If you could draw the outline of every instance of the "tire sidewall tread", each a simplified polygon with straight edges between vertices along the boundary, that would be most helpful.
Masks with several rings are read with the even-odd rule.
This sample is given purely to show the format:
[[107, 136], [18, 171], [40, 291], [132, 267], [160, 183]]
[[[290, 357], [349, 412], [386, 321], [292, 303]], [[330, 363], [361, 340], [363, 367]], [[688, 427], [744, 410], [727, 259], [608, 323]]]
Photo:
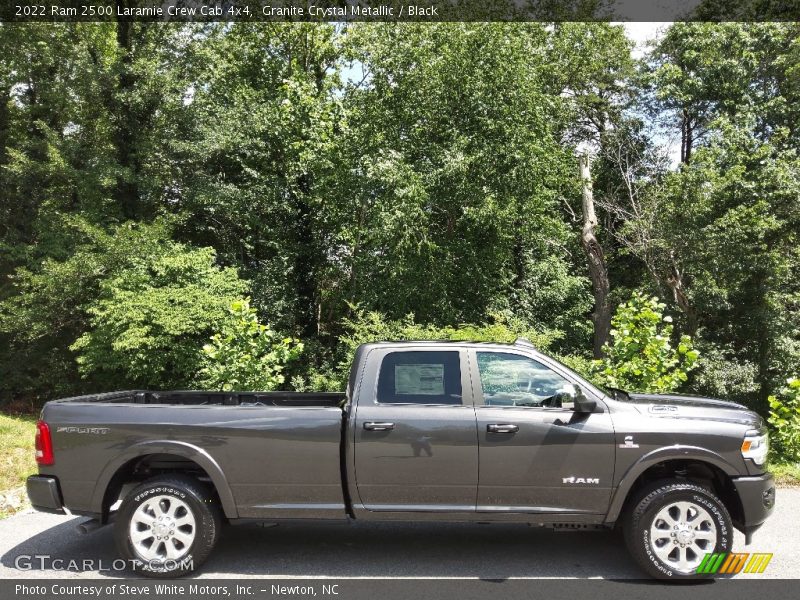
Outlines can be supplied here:
[[[180, 475], [166, 475], [152, 478], [139, 485], [126, 496], [117, 514], [114, 529], [114, 536], [118, 551], [135, 572], [151, 578], [170, 578], [184, 576], [194, 571], [207, 559], [219, 536], [221, 525], [221, 516], [217, 498], [209, 487], [192, 477]], [[164, 561], [164, 563], [149, 563], [139, 559], [133, 549], [129, 535], [130, 520], [136, 510], [145, 500], [154, 495], [172, 495], [188, 504], [194, 514], [196, 531], [195, 537], [187, 555], [177, 561]]]
[[732, 548], [734, 531], [729, 513], [720, 499], [709, 489], [694, 483], [675, 480], [663, 480], [648, 486], [639, 493], [630, 505], [630, 510], [623, 524], [624, 538], [630, 553], [639, 566], [652, 577], [664, 580], [694, 580], [711, 577], [711, 574], [680, 573], [671, 569], [652, 552], [649, 539], [652, 520], [657, 512], [666, 505], [676, 501], [685, 500], [699, 505], [706, 509], [714, 520], [718, 534], [717, 544], [710, 552], [729, 552]]

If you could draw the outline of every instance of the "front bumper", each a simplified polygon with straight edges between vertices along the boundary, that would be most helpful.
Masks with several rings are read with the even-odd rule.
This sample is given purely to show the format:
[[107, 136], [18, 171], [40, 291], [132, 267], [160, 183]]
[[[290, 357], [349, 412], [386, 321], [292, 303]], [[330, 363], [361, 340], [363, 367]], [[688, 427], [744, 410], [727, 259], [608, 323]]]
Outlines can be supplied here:
[[66, 514], [63, 505], [62, 497], [58, 481], [55, 477], [36, 475], [28, 476], [26, 483], [27, 493], [33, 507], [39, 511], [60, 514]]
[[763, 524], [773, 511], [775, 502], [776, 492], [773, 476], [770, 472], [756, 477], [740, 477], [732, 480], [742, 506], [742, 521], [734, 524], [745, 534], [746, 542], [748, 545], [752, 538], [752, 534]]

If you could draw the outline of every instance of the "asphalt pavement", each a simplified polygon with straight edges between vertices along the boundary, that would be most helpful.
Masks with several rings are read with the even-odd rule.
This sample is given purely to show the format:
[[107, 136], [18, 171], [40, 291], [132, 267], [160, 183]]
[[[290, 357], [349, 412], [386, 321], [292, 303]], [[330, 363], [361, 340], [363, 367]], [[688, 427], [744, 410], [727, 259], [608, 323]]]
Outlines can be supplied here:
[[[266, 527], [255, 524], [224, 527], [220, 541], [207, 562], [201, 568], [197, 578], [383, 578], [416, 579], [459, 578], [489, 580], [560, 578], [641, 579], [643, 575], [628, 557], [620, 536], [612, 532], [557, 532], [519, 525], [437, 524], [377, 524], [353, 522], [295, 522]], [[75, 526], [86, 518], [50, 515], [28, 511], [0, 521], [0, 578], [115, 578], [132, 576], [130, 572], [113, 570], [117, 555], [110, 526], [85, 534], [76, 533]], [[744, 578], [800, 578], [796, 557], [800, 556], [800, 489], [779, 488], [775, 513], [756, 534], [752, 544], [745, 547], [743, 535], [736, 533], [735, 552], [767, 552], [775, 555], [763, 574], [738, 576]]]

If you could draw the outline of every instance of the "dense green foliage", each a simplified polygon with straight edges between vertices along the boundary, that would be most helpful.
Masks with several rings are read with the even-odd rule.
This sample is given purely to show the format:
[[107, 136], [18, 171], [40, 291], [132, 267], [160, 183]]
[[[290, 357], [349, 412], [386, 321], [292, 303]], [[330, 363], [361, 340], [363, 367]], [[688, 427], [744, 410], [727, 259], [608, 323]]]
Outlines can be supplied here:
[[248, 286], [231, 267], [222, 268], [216, 264], [214, 249], [190, 247], [170, 239], [168, 226], [161, 221], [149, 225], [130, 223], [105, 229], [71, 217], [58, 224], [72, 245], [70, 255], [63, 260], [47, 257], [35, 269], [19, 268], [11, 280], [16, 293], [0, 305], [0, 329], [9, 339], [3, 384], [21, 389], [34, 389], [55, 394], [66, 394], [81, 390], [81, 375], [98, 389], [125, 387], [185, 387], [195, 375], [200, 361], [199, 349], [223, 320], [229, 303], [245, 294]]
[[782, 458], [800, 464], [800, 378], [790, 378], [778, 396], [770, 396], [769, 401], [771, 409], [769, 423], [772, 427], [772, 435], [771, 440], [773, 453]]
[[301, 355], [304, 345], [296, 339], [279, 337], [270, 327], [259, 322], [256, 310], [251, 307], [248, 299], [233, 301], [228, 309], [231, 316], [221, 324], [221, 331], [213, 335], [209, 343], [203, 346], [204, 363], [200, 373], [199, 386], [204, 389], [231, 391], [236, 390], [267, 391], [277, 389], [285, 380], [284, 370], [287, 364]]
[[400, 319], [392, 320], [375, 311], [369, 312], [354, 306], [354, 315], [344, 319], [344, 326], [335, 360], [330, 362], [330, 367], [323, 372], [314, 373], [310, 381], [298, 378], [293, 382], [298, 389], [314, 389], [339, 390], [344, 389], [349, 375], [350, 362], [358, 346], [364, 343], [381, 341], [428, 340], [465, 341], [511, 343], [523, 336], [542, 349], [549, 349], [562, 334], [554, 330], [533, 330], [522, 320], [506, 313], [488, 315], [487, 321], [480, 324], [461, 324], [454, 326], [440, 326], [418, 323], [412, 313]]
[[[198, 349], [211, 332], [218, 330], [225, 319], [227, 307], [246, 291], [246, 287], [231, 267], [221, 269], [215, 265], [215, 252], [211, 248], [189, 249], [172, 241], [151, 247], [140, 246], [134, 251], [142, 253], [117, 273], [100, 282], [98, 294], [87, 303], [88, 329], [69, 348], [74, 352], [81, 374], [105, 387], [118, 386], [122, 383], [138, 388], [153, 386], [164, 388], [185, 386], [198, 371], [200, 359]], [[145, 245], [149, 240], [145, 239], [138, 242]]]
[[630, 301], [619, 306], [612, 321], [611, 342], [608, 346], [605, 360], [595, 362], [594, 378], [599, 384], [620, 389], [647, 392], [664, 392], [678, 390], [688, 379], [688, 373], [694, 368], [699, 353], [694, 349], [691, 338], [684, 334], [677, 340], [677, 345], [673, 346], [673, 330], [672, 317], [662, 315], [666, 305], [655, 298], [636, 293]]
[[[635, 58], [622, 27], [604, 23], [428, 24], [157, 24], [110, 23], [0, 25], [0, 401], [40, 402], [54, 396], [124, 387], [340, 387], [352, 347], [368, 339], [422, 337], [508, 340], [524, 334], [583, 372], [592, 372], [593, 291], [581, 242], [581, 187], [575, 153], [590, 146], [600, 243], [607, 268], [616, 329], [599, 372], [623, 387], [698, 392], [742, 401], [766, 414], [769, 401], [800, 368], [800, 37], [797, 23], [673, 24], [642, 58]], [[238, 319], [230, 316], [230, 304], [247, 296], [266, 327], [242, 303]], [[682, 139], [679, 160], [669, 160], [668, 139]], [[302, 360], [290, 360], [300, 345], [282, 340], [303, 340]], [[201, 350], [211, 337], [214, 358]]]

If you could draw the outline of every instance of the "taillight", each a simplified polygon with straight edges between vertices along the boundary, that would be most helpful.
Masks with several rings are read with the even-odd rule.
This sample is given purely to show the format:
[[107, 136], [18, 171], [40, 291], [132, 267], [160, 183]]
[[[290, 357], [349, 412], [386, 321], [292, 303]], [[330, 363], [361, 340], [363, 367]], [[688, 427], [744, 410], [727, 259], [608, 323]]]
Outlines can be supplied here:
[[50, 429], [47, 423], [39, 420], [36, 425], [35, 447], [36, 453], [36, 460], [39, 465], [52, 465], [54, 461], [53, 449]]

